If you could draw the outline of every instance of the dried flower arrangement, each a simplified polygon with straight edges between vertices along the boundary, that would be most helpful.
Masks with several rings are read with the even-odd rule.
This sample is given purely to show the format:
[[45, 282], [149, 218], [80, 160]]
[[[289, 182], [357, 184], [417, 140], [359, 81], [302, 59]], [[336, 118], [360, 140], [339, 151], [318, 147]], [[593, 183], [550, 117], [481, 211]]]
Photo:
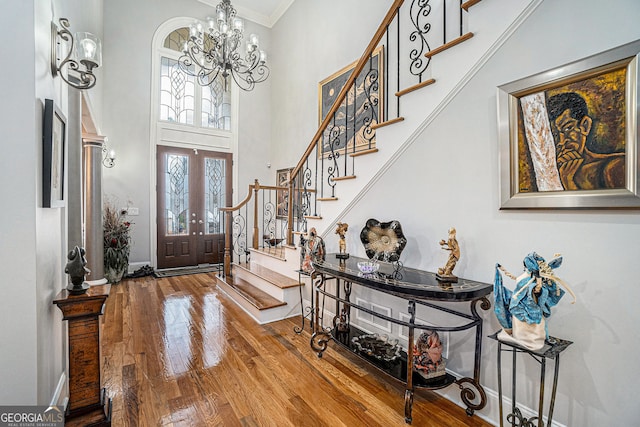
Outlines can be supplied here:
[[105, 202], [103, 212], [104, 254], [104, 261], [105, 277], [109, 283], [116, 283], [120, 281], [127, 270], [130, 251], [131, 238], [130, 233], [132, 223], [126, 220], [126, 212], [118, 210], [112, 202]]

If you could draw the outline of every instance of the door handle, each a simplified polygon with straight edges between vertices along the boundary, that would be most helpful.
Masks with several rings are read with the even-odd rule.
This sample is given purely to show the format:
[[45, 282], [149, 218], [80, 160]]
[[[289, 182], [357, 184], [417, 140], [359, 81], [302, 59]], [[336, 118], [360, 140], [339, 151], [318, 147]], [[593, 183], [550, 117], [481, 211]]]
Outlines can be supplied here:
[[192, 235], [196, 235], [196, 232], [193, 232]]
[[203, 232], [199, 232], [199, 235], [203, 235]]
[[199, 220], [198, 222], [199, 224], [203, 224], [203, 220]]
[[192, 222], [191, 223], [195, 224], [196, 222], [196, 220], [194, 219], [190, 221]]

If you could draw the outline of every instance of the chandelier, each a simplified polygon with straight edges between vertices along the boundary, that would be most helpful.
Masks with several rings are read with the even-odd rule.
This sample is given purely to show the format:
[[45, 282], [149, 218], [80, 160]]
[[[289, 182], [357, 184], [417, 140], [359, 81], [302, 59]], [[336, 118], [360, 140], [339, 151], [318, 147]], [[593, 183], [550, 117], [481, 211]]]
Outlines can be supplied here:
[[197, 78], [198, 83], [202, 86], [211, 85], [220, 74], [224, 79], [226, 87], [229, 75], [240, 88], [246, 91], [251, 91], [257, 83], [265, 81], [269, 75], [269, 69], [266, 64], [267, 55], [264, 51], [259, 49], [259, 42], [257, 34], [251, 34], [246, 43], [246, 49], [243, 53], [243, 44], [244, 22], [238, 17], [235, 8], [231, 5], [230, 0], [224, 0], [216, 6], [216, 18], [207, 18], [205, 23], [198, 21], [190, 26], [189, 38], [183, 47], [183, 54], [179, 59], [180, 68], [186, 73]]

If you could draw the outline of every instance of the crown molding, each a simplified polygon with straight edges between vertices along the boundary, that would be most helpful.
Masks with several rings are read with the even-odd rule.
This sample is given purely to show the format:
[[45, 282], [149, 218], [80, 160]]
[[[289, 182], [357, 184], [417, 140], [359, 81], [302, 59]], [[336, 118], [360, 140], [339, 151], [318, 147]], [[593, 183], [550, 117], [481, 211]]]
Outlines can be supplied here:
[[[236, 10], [239, 16], [243, 18], [259, 24], [268, 28], [272, 28], [288, 9], [292, 5], [295, 0], [279, 0], [278, 4], [271, 14], [272, 15], [266, 15], [245, 7], [232, 4]], [[220, 2], [220, 0], [197, 0], [200, 2], [215, 8]]]

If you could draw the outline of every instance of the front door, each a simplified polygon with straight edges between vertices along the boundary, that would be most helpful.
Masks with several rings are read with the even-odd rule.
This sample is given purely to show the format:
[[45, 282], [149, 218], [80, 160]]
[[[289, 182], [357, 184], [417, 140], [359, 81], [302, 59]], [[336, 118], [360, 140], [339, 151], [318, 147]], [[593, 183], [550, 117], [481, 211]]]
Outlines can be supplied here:
[[230, 153], [222, 153], [193, 149], [157, 146], [157, 248], [158, 268], [173, 268], [223, 262], [224, 234], [224, 216], [217, 208], [231, 205], [231, 178], [232, 158]]

